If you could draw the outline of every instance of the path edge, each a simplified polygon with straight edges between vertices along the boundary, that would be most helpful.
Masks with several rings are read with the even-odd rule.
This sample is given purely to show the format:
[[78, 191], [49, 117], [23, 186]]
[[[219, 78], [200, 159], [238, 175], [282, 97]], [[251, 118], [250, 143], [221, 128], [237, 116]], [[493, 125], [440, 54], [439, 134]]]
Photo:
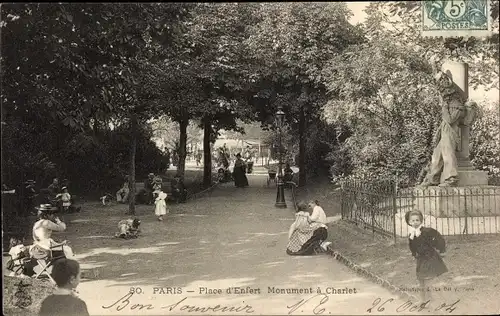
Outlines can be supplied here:
[[327, 254], [331, 256], [335, 259], [343, 264], [358, 275], [363, 277], [368, 280], [388, 290], [392, 293], [397, 295], [401, 298], [411, 300], [417, 302], [419, 301], [414, 295], [409, 293], [394, 285], [387, 280], [375, 274], [361, 266], [357, 264], [348, 258], [338, 251], [333, 250], [329, 245], [327, 250]]

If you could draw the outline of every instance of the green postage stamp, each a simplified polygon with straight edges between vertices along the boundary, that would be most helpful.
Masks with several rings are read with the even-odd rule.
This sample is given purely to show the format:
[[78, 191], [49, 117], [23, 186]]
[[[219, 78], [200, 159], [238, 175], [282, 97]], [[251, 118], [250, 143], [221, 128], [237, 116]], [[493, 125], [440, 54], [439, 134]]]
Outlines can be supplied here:
[[492, 21], [491, 17], [490, 4], [490, 0], [468, 0], [464, 1], [450, 0], [442, 1], [422, 1], [422, 35], [434, 37], [453, 37], [472, 36], [481, 37], [491, 35], [491, 25]]

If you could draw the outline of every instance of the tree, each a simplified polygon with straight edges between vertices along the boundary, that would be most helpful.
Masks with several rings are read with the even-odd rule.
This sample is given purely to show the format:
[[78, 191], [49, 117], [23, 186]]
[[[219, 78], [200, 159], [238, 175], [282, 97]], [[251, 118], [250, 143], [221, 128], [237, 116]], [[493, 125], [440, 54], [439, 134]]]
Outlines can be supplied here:
[[[228, 3], [224, 4], [207, 4], [203, 3], [195, 6], [191, 12], [188, 27], [184, 41], [184, 52], [183, 57], [177, 65], [179, 75], [186, 79], [179, 79], [183, 84], [177, 87], [177, 91], [183, 91], [178, 94], [177, 107], [172, 108], [170, 114], [180, 125], [180, 131], [181, 151], [185, 150], [185, 136], [184, 127], [190, 119], [197, 119], [204, 130], [204, 182], [207, 186], [211, 184], [211, 163], [210, 142], [213, 137], [221, 128], [230, 129], [237, 129], [236, 118], [244, 118], [250, 116], [251, 111], [245, 105], [245, 101], [240, 95], [245, 86], [245, 53], [241, 44], [245, 37], [246, 26], [251, 18], [253, 4]], [[184, 155], [180, 155], [180, 165], [179, 174], [183, 174]]]
[[[1, 34], [11, 39], [3, 42], [13, 43], [2, 48], [4, 62], [9, 65], [6, 72], [10, 79], [2, 97], [7, 114], [27, 119], [35, 117], [39, 120], [50, 118], [69, 129], [87, 130], [90, 124], [96, 130], [106, 118], [114, 118], [121, 124], [131, 123], [130, 157], [131, 197], [135, 189], [135, 148], [138, 132], [137, 125], [151, 116], [161, 114], [159, 87], [158, 82], [165, 82], [165, 68], [168, 73], [168, 59], [175, 55], [178, 26], [190, 4], [99, 4], [95, 5], [79, 4], [74, 5], [60, 4], [10, 4], [7, 11], [3, 11], [4, 18], [12, 16], [11, 21], [2, 26], [7, 30]], [[131, 198], [130, 212], [134, 212], [134, 202]]]
[[421, 33], [421, 23], [422, 19], [421, 6], [423, 2], [419, 1], [393, 1], [389, 2], [372, 2], [366, 7], [367, 18], [364, 24], [368, 36], [387, 37], [403, 46], [410, 47], [430, 60], [431, 58], [435, 59], [440, 63], [445, 59], [467, 62], [470, 68], [470, 82], [472, 89], [482, 85], [487, 89], [498, 88], [499, 80], [499, 26], [498, 22], [499, 12], [499, 3], [495, 1], [490, 2], [492, 6], [491, 15], [492, 35], [484, 39], [479, 39], [474, 37], [462, 38], [424, 38]]
[[352, 26], [347, 20], [352, 14], [344, 3], [281, 3], [261, 5], [260, 18], [257, 24], [252, 28], [252, 32], [247, 44], [255, 59], [255, 65], [261, 65], [253, 77], [258, 79], [257, 85], [264, 88], [253, 99], [253, 103], [260, 118], [265, 125], [269, 125], [269, 117], [275, 114], [278, 103], [284, 106], [288, 123], [293, 126], [292, 130], [297, 130], [299, 139], [299, 185], [305, 185], [306, 174], [305, 153], [305, 137], [308, 129], [307, 125], [320, 115], [320, 108], [326, 100], [322, 70], [330, 58], [340, 53], [348, 46], [360, 42], [362, 38], [359, 28]]
[[[496, 81], [495, 72], [485, 76], [482, 67], [499, 63], [491, 57], [498, 53], [488, 45], [498, 36], [482, 41], [473, 38], [465, 39], [451, 39], [443, 41], [421, 37], [419, 28], [420, 14], [420, 2], [400, 2], [382, 3], [370, 3], [366, 10], [368, 16], [364, 25], [367, 42], [346, 50], [343, 55], [335, 57], [325, 69], [325, 76], [329, 77], [328, 89], [330, 101], [325, 108], [325, 114], [331, 121], [348, 127], [349, 136], [338, 152], [343, 154], [351, 165], [337, 170], [337, 175], [351, 171], [356, 175], [393, 179], [397, 174], [403, 184], [412, 185], [418, 181], [419, 172], [427, 162], [434, 146], [433, 137], [441, 116], [439, 110], [439, 92], [432, 78], [430, 61], [434, 60], [438, 66], [444, 58], [464, 60], [474, 64], [471, 70], [472, 84], [490, 84]], [[485, 60], [478, 60], [477, 56], [484, 56]]]

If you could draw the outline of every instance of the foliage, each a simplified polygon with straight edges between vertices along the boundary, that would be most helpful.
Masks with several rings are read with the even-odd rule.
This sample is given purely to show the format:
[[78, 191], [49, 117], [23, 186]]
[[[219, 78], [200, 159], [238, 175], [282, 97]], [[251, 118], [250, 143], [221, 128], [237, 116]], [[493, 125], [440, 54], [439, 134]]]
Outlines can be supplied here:
[[[333, 151], [330, 156], [333, 161], [332, 176], [337, 180], [345, 176], [366, 178], [391, 179], [397, 177], [402, 185], [413, 185], [419, 180], [420, 172], [428, 160], [434, 146], [433, 137], [441, 118], [439, 100], [439, 93], [433, 80], [430, 62], [434, 62], [439, 66], [444, 59], [461, 60], [470, 63], [471, 87], [482, 85], [489, 87], [498, 85], [498, 73], [487, 69], [498, 69], [498, 29], [489, 39], [447, 39], [423, 38], [420, 33], [420, 1], [404, 2], [372, 2], [366, 9], [368, 16], [363, 26], [367, 42], [348, 49], [341, 55], [333, 58], [328, 66], [324, 68], [330, 100], [324, 108], [324, 118], [342, 128], [349, 135], [345, 140], [332, 147]], [[493, 11], [493, 17], [498, 19], [498, 5]]]
[[393, 44], [387, 39], [377, 38], [377, 40], [346, 50], [345, 54], [333, 59], [325, 71], [330, 78], [328, 89], [334, 96], [325, 108], [325, 117], [333, 123], [347, 125], [352, 135], [343, 145], [345, 149], [337, 149], [341, 152], [348, 151], [354, 172], [370, 173], [377, 172], [377, 177], [393, 175], [413, 170], [413, 176], [427, 162], [428, 154], [432, 149], [433, 134], [440, 118], [439, 92], [433, 84], [430, 67], [420, 56], [407, 48]]
[[424, 38], [421, 34], [422, 15], [421, 10], [422, 1], [389, 1], [387, 2], [371, 2], [366, 9], [368, 15], [365, 26], [368, 35], [373, 36], [391, 38], [391, 40], [414, 50], [428, 59], [435, 58], [439, 63], [446, 59], [467, 62], [470, 68], [470, 84], [473, 89], [483, 85], [486, 89], [493, 88], [498, 89], [499, 79], [499, 62], [500, 58], [499, 51], [499, 1], [491, 1], [491, 11], [492, 35], [484, 39], [472, 37], [464, 38]]
[[500, 103], [498, 101], [487, 104], [488, 103], [482, 105], [482, 115], [475, 123], [472, 128], [470, 141], [471, 143], [470, 153], [471, 161], [476, 168], [487, 171], [489, 175], [491, 184], [500, 185], [500, 119], [499, 115], [500, 107]]

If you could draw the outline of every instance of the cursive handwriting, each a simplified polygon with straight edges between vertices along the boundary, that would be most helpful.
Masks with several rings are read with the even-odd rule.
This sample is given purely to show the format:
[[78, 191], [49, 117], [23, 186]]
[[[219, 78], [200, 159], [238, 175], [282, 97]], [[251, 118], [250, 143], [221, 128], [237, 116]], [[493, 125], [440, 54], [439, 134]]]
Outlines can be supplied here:
[[396, 307], [392, 303], [396, 300], [393, 298], [383, 300], [380, 298], [376, 298], [373, 302], [371, 307], [366, 310], [368, 313], [377, 312], [385, 312], [386, 308], [393, 307], [396, 313], [409, 312], [422, 312], [425, 308], [435, 312], [440, 311], [444, 311], [450, 313], [454, 312], [457, 308], [457, 306], [460, 301], [459, 299], [453, 303], [450, 304], [446, 303], [441, 303], [438, 307], [433, 310], [430, 307], [430, 300], [417, 304], [409, 300], [400, 305]]
[[[185, 297], [183, 299], [173, 304], [161, 307], [161, 309], [168, 309], [168, 311], [173, 311], [177, 310], [191, 313], [195, 312], [200, 313], [212, 313], [216, 312], [229, 313], [242, 313], [251, 314], [255, 312], [252, 306], [248, 305], [232, 306], [223, 306], [219, 304], [212, 306], [206, 306], [188, 305], [184, 302], [189, 298]], [[102, 306], [103, 309], [114, 309], [117, 311], [121, 311], [126, 308], [137, 311], [138, 310], [152, 310], [156, 308], [153, 304], [148, 304], [132, 303], [132, 299], [136, 293], [130, 292], [108, 306]]]
[[[313, 300], [321, 297], [321, 299], [319, 300], [315, 306], [312, 311], [315, 315], [319, 315], [324, 313], [326, 308], [320, 307], [324, 304], [329, 300], [329, 296], [325, 294], [318, 294], [316, 295], [311, 297], [307, 299], [302, 299], [296, 303], [292, 305], [286, 307], [289, 309], [288, 314], [289, 315], [290, 315], [294, 312], [301, 307], [302, 307], [307, 303], [313, 301]], [[301, 312], [303, 312], [302, 309]]]
[[[188, 313], [195, 312], [205, 313], [210, 312], [228, 312], [245, 313], [250, 314], [255, 312], [252, 306], [248, 305], [236, 307], [232, 306], [222, 306], [218, 304], [214, 306], [205, 307], [201, 307], [194, 305], [183, 305], [178, 309], [181, 311], [187, 311]], [[166, 306], [162, 307], [162, 309], [168, 309], [169, 311], [173, 311], [178, 308], [180, 304], [187, 300], [187, 297], [185, 297], [176, 303]]]

